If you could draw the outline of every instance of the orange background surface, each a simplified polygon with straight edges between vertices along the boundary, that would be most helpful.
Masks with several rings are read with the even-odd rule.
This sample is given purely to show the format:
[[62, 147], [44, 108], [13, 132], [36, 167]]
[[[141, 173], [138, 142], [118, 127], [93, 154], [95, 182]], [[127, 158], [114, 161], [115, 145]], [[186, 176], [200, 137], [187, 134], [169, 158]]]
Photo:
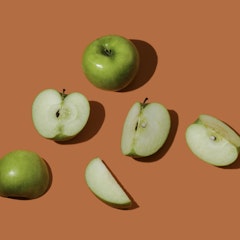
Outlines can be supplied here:
[[[0, 8], [0, 66], [1, 92], [0, 96], [1, 108], [1, 156], [14, 149], [26, 149], [35, 151], [49, 163], [53, 176], [51, 188], [45, 195], [38, 199], [27, 201], [0, 198], [1, 239], [173, 239], [239, 239], [240, 197], [240, 160], [226, 168], [213, 167], [196, 158], [187, 147], [185, 140], [185, 128], [202, 113], [210, 114], [223, 120], [239, 132], [239, 105], [238, 101], [239, 89], [240, 37], [239, 28], [240, 18], [238, 1], [175, 1], [136, 1], [71, 1], [13, 1], [1, 1]], [[86, 45], [96, 38], [112, 33], [122, 35], [134, 41], [140, 53], [141, 60], [140, 71], [133, 84], [122, 92], [108, 92], [96, 88], [87, 81], [81, 68], [81, 56]], [[34, 129], [31, 117], [31, 105], [37, 94], [45, 88], [66, 89], [68, 93], [78, 91], [82, 93], [89, 99], [91, 106], [91, 115], [87, 126], [74, 141], [63, 144], [44, 139]], [[120, 149], [120, 140], [123, 123], [129, 109], [135, 101], [143, 101], [146, 96], [150, 102], [158, 101], [171, 111], [172, 127], [169, 139], [161, 151], [143, 162], [122, 155]], [[85, 167], [92, 158], [97, 156], [101, 157], [134, 199], [139, 207], [125, 211], [112, 208], [99, 201], [89, 190], [84, 179]]]

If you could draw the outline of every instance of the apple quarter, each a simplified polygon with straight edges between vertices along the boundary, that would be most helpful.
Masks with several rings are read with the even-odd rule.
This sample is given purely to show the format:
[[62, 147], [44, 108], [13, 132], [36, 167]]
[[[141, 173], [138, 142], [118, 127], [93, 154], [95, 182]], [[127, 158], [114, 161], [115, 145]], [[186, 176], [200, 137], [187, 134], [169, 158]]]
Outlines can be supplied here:
[[232, 128], [222, 121], [212, 116], [205, 114], [201, 114], [195, 122], [189, 125], [186, 130], [186, 141], [188, 146], [193, 153], [200, 159], [210, 164], [217, 166], [224, 166], [232, 164], [238, 157], [240, 148], [240, 137]]

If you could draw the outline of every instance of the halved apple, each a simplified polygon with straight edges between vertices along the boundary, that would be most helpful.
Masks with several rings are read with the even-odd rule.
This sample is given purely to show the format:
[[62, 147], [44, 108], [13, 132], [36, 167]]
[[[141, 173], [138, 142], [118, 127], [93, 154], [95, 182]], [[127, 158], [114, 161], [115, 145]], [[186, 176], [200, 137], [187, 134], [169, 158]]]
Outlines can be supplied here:
[[87, 166], [85, 172], [85, 179], [88, 186], [93, 193], [100, 199], [104, 202], [114, 207], [119, 208], [130, 208], [132, 204], [131, 200], [127, 194], [110, 171], [99, 157], [92, 159]]
[[226, 166], [232, 164], [238, 157], [240, 149], [240, 137], [238, 133], [234, 131], [231, 127], [224, 122], [210, 115], [202, 114], [198, 118], [195, 122], [189, 125], [186, 131], [186, 140], [187, 144], [192, 152], [199, 158], [204, 161], [210, 164], [217, 166]]
[[90, 114], [90, 106], [89, 102], [85, 96], [79, 92], [75, 92], [68, 94], [66, 94], [64, 89], [62, 93], [54, 89], [47, 89], [40, 92], [36, 97], [32, 105], [32, 115], [33, 123], [36, 129], [40, 135], [48, 139], [51, 139], [57, 141], [64, 141], [72, 139], [74, 137], [83, 129], [87, 122]]
[[136, 157], [146, 157], [151, 155], [155, 153], [162, 147], [166, 140], [169, 134], [171, 123], [170, 115], [168, 111], [162, 104], [154, 102], [150, 103], [146, 103], [147, 97], [143, 103], [138, 102], [134, 103], [129, 111], [124, 123], [122, 134], [121, 143], [121, 149], [123, 154], [129, 156]]

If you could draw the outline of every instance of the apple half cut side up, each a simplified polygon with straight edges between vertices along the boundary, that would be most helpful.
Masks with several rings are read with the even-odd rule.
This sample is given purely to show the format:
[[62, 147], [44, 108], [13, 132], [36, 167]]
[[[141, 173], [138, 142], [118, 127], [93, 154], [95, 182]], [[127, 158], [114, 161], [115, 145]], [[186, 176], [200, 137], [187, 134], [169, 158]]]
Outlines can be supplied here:
[[88, 164], [85, 171], [85, 179], [87, 184], [90, 189], [94, 194], [97, 197], [105, 203], [113, 207], [121, 209], [129, 209], [132, 205], [132, 201], [128, 195], [118, 182], [102, 160], [99, 157], [92, 159]]
[[162, 147], [166, 140], [169, 134], [170, 130], [171, 122], [170, 115], [168, 111], [164, 106], [159, 103], [146, 103], [147, 98], [143, 103], [137, 102], [133, 104], [129, 111], [125, 120], [122, 133], [121, 144], [121, 149], [123, 154], [127, 156], [131, 156], [136, 158], [145, 157], [152, 155], [158, 151]]
[[192, 152], [200, 159], [210, 164], [217, 166], [226, 166], [231, 164], [237, 160], [239, 154], [240, 148], [240, 138], [239, 134], [232, 129], [232, 128], [222, 121], [210, 115], [202, 114], [195, 122], [189, 125], [186, 131], [186, 140], [187, 144]]
[[38, 94], [38, 95], [35, 99], [32, 106], [32, 117], [34, 125], [39, 134], [45, 138], [50, 139], [57, 141], [64, 141], [72, 139], [74, 137], [83, 129], [87, 122], [90, 114], [90, 105], [88, 101], [84, 95], [80, 93], [76, 92], [68, 94], [66, 95], [64, 91], [61, 93], [56, 90], [52, 89], [47, 89]]

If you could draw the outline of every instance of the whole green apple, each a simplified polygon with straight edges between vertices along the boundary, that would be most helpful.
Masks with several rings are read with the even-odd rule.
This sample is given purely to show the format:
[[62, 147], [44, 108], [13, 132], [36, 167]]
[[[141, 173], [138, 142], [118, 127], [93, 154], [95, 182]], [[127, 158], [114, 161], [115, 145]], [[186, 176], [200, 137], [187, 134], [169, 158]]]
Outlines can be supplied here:
[[97, 87], [101, 89], [115, 91], [121, 90], [127, 86], [132, 82], [135, 77], [139, 67], [139, 54], [137, 49], [131, 40], [127, 39], [124, 37], [117, 35], [107, 35], [99, 38], [95, 40], [88, 45], [84, 51], [82, 61], [82, 65], [83, 71], [85, 75], [90, 82]]
[[36, 153], [31, 151], [23, 150], [16, 150], [7, 154], [0, 159], [0, 196], [5, 197], [23, 199], [32, 199], [37, 198], [44, 194], [48, 189], [50, 185], [51, 179], [50, 169], [44, 160]]

